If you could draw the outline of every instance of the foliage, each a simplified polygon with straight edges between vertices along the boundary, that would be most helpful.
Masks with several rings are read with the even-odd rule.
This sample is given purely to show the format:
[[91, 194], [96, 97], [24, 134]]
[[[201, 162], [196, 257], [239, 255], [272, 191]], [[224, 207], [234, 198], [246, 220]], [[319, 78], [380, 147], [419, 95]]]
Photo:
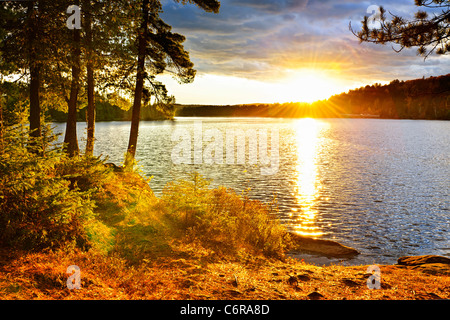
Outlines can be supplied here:
[[[103, 97], [99, 95], [96, 95], [96, 122], [107, 121], [131, 121], [131, 112], [130, 107], [127, 101], [118, 101], [114, 96]], [[143, 121], [160, 120], [173, 119], [174, 113], [174, 109], [173, 105], [164, 107], [164, 112], [158, 111], [157, 107], [153, 104], [150, 104], [142, 108], [140, 118]], [[67, 111], [62, 111], [54, 109], [49, 109], [46, 113], [52, 121], [61, 122], [67, 121]], [[77, 121], [81, 122], [86, 120], [87, 109], [82, 105], [77, 114]]]
[[[254, 262], [240, 263], [225, 261], [212, 261], [205, 267], [205, 257], [198, 251], [184, 251], [184, 259], [179, 256], [129, 266], [127, 260], [117, 255], [107, 256], [93, 252], [55, 250], [54, 252], [36, 253], [0, 252], [2, 259], [0, 278], [0, 295], [3, 300], [173, 300], [309, 300], [311, 292], [319, 292], [327, 300], [401, 300], [450, 299], [450, 276], [442, 274], [432, 275], [422, 272], [419, 268], [394, 265], [381, 265], [381, 290], [368, 290], [366, 285], [368, 276], [367, 266], [348, 266], [340, 264], [325, 266], [310, 264], [290, 259], [285, 262], [267, 259], [260, 259]], [[81, 290], [68, 290], [66, 284], [68, 276], [65, 272], [68, 265], [78, 265], [81, 270]], [[173, 310], [174, 318], [180, 310]]]
[[[163, 83], [156, 80], [155, 76], [164, 72], [171, 72], [178, 81], [185, 83], [192, 83], [195, 73], [189, 55], [182, 45], [186, 38], [180, 34], [172, 32], [171, 28], [160, 16], [162, 9], [161, 0], [121, 0], [117, 1], [91, 0], [54, 0], [51, 5], [44, 1], [5, 1], [0, 7], [0, 74], [17, 78], [22, 82], [28, 81], [30, 134], [37, 137], [41, 136], [41, 109], [58, 111], [49, 111], [60, 118], [65, 118], [67, 124], [64, 141], [67, 153], [71, 156], [76, 156], [79, 152], [76, 128], [77, 113], [87, 102], [88, 134], [86, 148], [86, 153], [92, 155], [94, 142], [95, 124], [95, 92], [105, 96], [113, 91], [120, 101], [130, 105], [130, 100], [134, 99], [133, 115], [127, 112], [125, 116], [132, 120], [129, 149], [135, 150], [137, 142], [138, 122], [142, 119], [172, 119], [174, 112], [174, 97], [170, 96]], [[80, 6], [82, 15], [82, 30], [76, 29], [70, 30], [66, 25], [67, 16], [66, 9], [71, 5]], [[193, 3], [208, 12], [218, 12], [220, 4], [217, 0], [184, 0], [180, 3]], [[143, 101], [145, 114], [140, 117], [140, 108]], [[68, 110], [67, 117], [60, 114]]]
[[[409, 21], [401, 17], [391, 13], [392, 18], [389, 21], [386, 16], [386, 11], [382, 6], [380, 9], [380, 28], [370, 28], [369, 23], [369, 18], [366, 16], [362, 22], [362, 30], [356, 33], [350, 28], [353, 33], [359, 38], [361, 42], [370, 42], [380, 44], [385, 44], [391, 42], [399, 45], [401, 49], [395, 50], [400, 53], [404, 48], [417, 47], [417, 53], [427, 58], [434, 50], [438, 54], [445, 54], [450, 52], [450, 0], [416, 0], [415, 5], [422, 8], [415, 13], [414, 19]], [[431, 14], [426, 12], [430, 10], [440, 9], [440, 12]]]
[[[70, 242], [79, 247], [89, 247], [89, 238], [85, 227], [89, 227], [94, 217], [94, 205], [90, 198], [90, 190], [81, 190], [75, 186], [65, 177], [57, 173], [57, 168], [68, 159], [57, 149], [48, 149], [43, 153], [41, 140], [32, 145], [22, 125], [12, 127], [6, 127], [2, 136], [0, 155], [0, 205], [1, 209], [0, 224], [0, 242], [12, 247], [21, 249], [36, 250], [61, 246]], [[31, 145], [35, 148], [39, 148], [41, 152], [32, 152]]]
[[450, 119], [450, 75], [435, 77], [406, 81], [393, 80], [390, 84], [384, 86], [377, 84], [349, 91], [349, 92], [331, 97], [328, 101], [329, 105], [338, 107], [346, 113], [353, 114], [373, 114], [378, 115], [382, 118], [411, 119], [435, 119], [446, 120]]
[[5, 81], [0, 83], [0, 109], [1, 107], [3, 125], [7, 126], [19, 123], [20, 122], [25, 122], [28, 116], [29, 110], [29, 102], [27, 98], [27, 86], [19, 82], [11, 82]]
[[286, 233], [284, 228], [275, 217], [268, 206], [259, 201], [251, 200], [246, 196], [240, 196], [233, 191], [222, 187], [212, 190], [208, 189], [209, 183], [195, 172], [190, 181], [177, 181], [168, 184], [164, 190], [162, 202], [168, 216], [174, 226], [185, 233], [190, 241], [199, 241], [204, 245], [220, 252], [231, 253], [238, 253], [242, 250], [246, 250], [253, 254], [262, 254], [273, 257], [282, 257], [286, 246]]
[[286, 246], [284, 229], [275, 218], [272, 210], [260, 202], [251, 200], [245, 195], [240, 196], [226, 188], [209, 189], [209, 181], [194, 173], [191, 181], [169, 182], [160, 201], [156, 198], [148, 184], [149, 180], [125, 168], [105, 164], [104, 160], [94, 157], [68, 157], [54, 142], [56, 138], [49, 129], [43, 130], [43, 136], [33, 143], [24, 123], [12, 126], [2, 126], [0, 149], [0, 203], [2, 210], [0, 217], [0, 242], [3, 246], [25, 250], [36, 250], [73, 246], [85, 249], [94, 248], [103, 252], [117, 252], [133, 263], [166, 252], [171, 248], [170, 239], [178, 239], [202, 246], [229, 256], [238, 256], [242, 253], [263, 254], [272, 257], [282, 257]]

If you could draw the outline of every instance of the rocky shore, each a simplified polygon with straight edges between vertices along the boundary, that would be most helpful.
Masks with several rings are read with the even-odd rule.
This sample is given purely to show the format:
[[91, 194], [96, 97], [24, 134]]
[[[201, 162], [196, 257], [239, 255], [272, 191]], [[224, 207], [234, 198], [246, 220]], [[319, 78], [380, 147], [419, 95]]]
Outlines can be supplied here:
[[335, 241], [318, 239], [311, 238], [303, 236], [293, 233], [289, 233], [290, 238], [292, 243], [291, 253], [300, 252], [311, 253], [323, 255], [328, 257], [343, 258], [351, 258], [360, 254], [356, 249], [343, 245]]
[[[288, 254], [294, 257], [302, 253], [315, 255], [319, 257], [336, 258], [350, 259], [357, 256], [361, 253], [353, 248], [341, 244], [335, 241], [310, 238], [293, 233], [288, 233], [293, 243], [292, 247]], [[407, 269], [420, 271], [427, 274], [434, 275], [445, 275], [450, 276], [450, 258], [436, 255], [422, 255], [418, 256], [404, 256], [398, 258], [396, 266]]]
[[450, 276], [450, 258], [442, 256], [434, 255], [424, 255], [420, 256], [408, 256], [400, 257], [397, 262], [398, 266], [415, 270], [420, 271], [427, 274], [436, 275], [445, 275]]

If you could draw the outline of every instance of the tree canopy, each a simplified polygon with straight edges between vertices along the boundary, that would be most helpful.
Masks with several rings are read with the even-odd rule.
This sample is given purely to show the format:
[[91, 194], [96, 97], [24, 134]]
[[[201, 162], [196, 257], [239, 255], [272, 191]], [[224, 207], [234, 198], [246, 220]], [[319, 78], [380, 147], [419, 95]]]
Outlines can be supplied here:
[[416, 47], [418, 54], [427, 58], [431, 53], [442, 54], [450, 52], [450, 0], [415, 0], [415, 5], [419, 7], [412, 20], [408, 20], [404, 18], [389, 12], [389, 18], [384, 7], [380, 7], [379, 18], [379, 27], [370, 27], [371, 17], [365, 16], [362, 22], [362, 28], [359, 32], [355, 32], [350, 25], [350, 30], [359, 38], [361, 42], [367, 42], [379, 44], [393, 43], [399, 45], [399, 49], [393, 49], [399, 52], [406, 48]]
[[[68, 111], [65, 139], [65, 147], [68, 154], [73, 157], [79, 154], [76, 126], [79, 110], [87, 105], [86, 118], [88, 124], [86, 154], [92, 155], [93, 150], [96, 112], [95, 96], [110, 97], [114, 100], [131, 104], [132, 121], [128, 153], [134, 158], [136, 147], [141, 109], [141, 105], [150, 107], [167, 116], [173, 115], [175, 98], [169, 95], [165, 85], [156, 79], [157, 74], [170, 73], [181, 83], [191, 83], [196, 73], [188, 53], [183, 46], [185, 39], [183, 35], [173, 32], [171, 26], [161, 19], [162, 5], [160, 0], [120, 0], [116, 1], [94, 0], [54, 0], [51, 5], [46, 1], [12, 1], [2, 2], [0, 8], [0, 75], [15, 81], [28, 84], [29, 98], [27, 104], [29, 110], [30, 136], [41, 137], [41, 117], [50, 109]], [[217, 13], [221, 4], [215, 0], [173, 0], [183, 4], [192, 3], [207, 12]], [[74, 18], [77, 24], [73, 29], [68, 21], [71, 8], [76, 8], [75, 13], [82, 13]]]

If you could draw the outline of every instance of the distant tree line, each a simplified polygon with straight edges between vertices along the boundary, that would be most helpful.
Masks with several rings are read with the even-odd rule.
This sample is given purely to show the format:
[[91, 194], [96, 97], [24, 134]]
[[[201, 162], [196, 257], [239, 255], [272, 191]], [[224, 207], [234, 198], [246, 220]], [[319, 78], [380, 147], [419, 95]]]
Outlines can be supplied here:
[[328, 99], [315, 102], [310, 104], [298, 102], [267, 104], [254, 104], [219, 106], [177, 105], [176, 116], [221, 117], [269, 117], [290, 118], [313, 117], [319, 118], [338, 117], [376, 117], [394, 119], [429, 119], [450, 120], [450, 74], [441, 76], [405, 81], [394, 80], [387, 85], [376, 84], [363, 87], [333, 96]]
[[[26, 118], [29, 110], [28, 87], [26, 83], [21, 82], [7, 81], [3, 81], [0, 85], [2, 108], [1, 107], [3, 125], [11, 125], [19, 123], [22, 118]], [[109, 121], [131, 121], [132, 115], [132, 110], [128, 101], [115, 95], [110, 95], [105, 97], [96, 93], [95, 98], [96, 122]], [[140, 114], [140, 120], [144, 121], [173, 119], [175, 112], [174, 104], [165, 106], [163, 110], [152, 103], [143, 104]], [[52, 122], [66, 122], [68, 118], [67, 108], [51, 106], [45, 107], [42, 112], [45, 121]], [[88, 106], [86, 101], [81, 101], [77, 110], [76, 116], [77, 122], [88, 120]]]
[[[132, 121], [132, 108], [125, 109], [118, 106], [105, 99], [97, 96], [96, 99], [96, 122], [115, 121]], [[165, 120], [173, 119], [174, 112], [174, 108], [166, 105], [166, 110], [162, 111], [153, 104], [150, 104], [143, 107], [140, 112], [140, 121]], [[60, 122], [66, 122], [68, 116], [67, 112], [54, 109], [49, 109], [47, 113], [49, 121]], [[88, 120], [88, 111], [87, 107], [82, 107], [77, 113], [77, 122], [83, 122]]]
[[444, 76], [434, 77], [405, 81], [394, 80], [389, 85], [383, 85], [377, 84], [349, 91], [349, 92], [331, 97], [328, 101], [329, 104], [338, 106], [347, 113], [354, 114], [374, 114], [378, 115], [382, 118], [405, 119], [433, 119], [450, 120], [450, 74]]

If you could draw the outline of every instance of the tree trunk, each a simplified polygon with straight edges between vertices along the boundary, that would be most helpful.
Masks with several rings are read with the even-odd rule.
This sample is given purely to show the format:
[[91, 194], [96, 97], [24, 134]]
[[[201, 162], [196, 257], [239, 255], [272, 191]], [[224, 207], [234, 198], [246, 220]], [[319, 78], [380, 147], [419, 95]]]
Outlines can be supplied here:
[[[79, 28], [72, 31], [74, 32], [72, 56], [72, 76], [70, 96], [68, 106], [68, 116], [66, 125], [66, 129], [64, 143], [66, 143], [66, 150], [67, 154], [71, 157], [77, 156], [79, 153], [79, 148], [78, 144], [76, 127], [77, 125], [77, 101], [79, 89], [80, 77], [80, 60], [81, 52], [80, 47], [81, 37]], [[79, 1], [76, 1], [76, 5], [79, 5]]]
[[88, 53], [87, 55], [88, 59], [87, 66], [87, 96], [88, 100], [87, 111], [87, 137], [86, 148], [85, 152], [86, 156], [92, 156], [94, 147], [95, 137], [95, 121], [96, 115], [94, 95], [95, 81], [94, 77], [93, 62], [92, 34], [91, 4], [90, 0], [84, 0], [86, 11], [85, 20], [86, 44]]
[[[29, 91], [30, 103], [30, 111], [29, 115], [30, 129], [30, 137], [37, 138], [41, 137], [41, 128], [40, 113], [41, 113], [39, 96], [40, 78], [40, 64], [37, 57], [37, 48], [36, 48], [38, 24], [36, 14], [34, 7], [34, 2], [30, 2], [28, 5], [28, 40], [30, 79]], [[32, 141], [31, 145], [34, 145], [36, 141]]]
[[93, 66], [88, 64], [87, 69], [87, 86], [88, 94], [87, 117], [87, 135], [86, 150], [85, 152], [87, 156], [92, 156], [94, 147], [95, 137], [95, 123], [96, 115], [94, 95], [94, 88], [95, 86], [93, 70]]
[[147, 41], [146, 37], [149, 11], [149, 0], [144, 0], [142, 4], [142, 19], [138, 39], [138, 64], [137, 69], [136, 84], [132, 109], [132, 114], [130, 134], [127, 155], [125, 161], [125, 166], [130, 165], [133, 161], [135, 157], [139, 128], [141, 106], [145, 75], [145, 64]]
[[2, 93], [0, 90], [0, 155], [2, 155], [4, 151], [4, 133], [3, 116], [3, 108]]
[[30, 57], [30, 62], [32, 63], [30, 67], [30, 112], [29, 116], [30, 128], [30, 136], [32, 137], [39, 138], [41, 135], [41, 130], [40, 126], [41, 122], [40, 116], [41, 112], [40, 105], [39, 93], [40, 81], [40, 67], [36, 61], [33, 61], [32, 57]]

